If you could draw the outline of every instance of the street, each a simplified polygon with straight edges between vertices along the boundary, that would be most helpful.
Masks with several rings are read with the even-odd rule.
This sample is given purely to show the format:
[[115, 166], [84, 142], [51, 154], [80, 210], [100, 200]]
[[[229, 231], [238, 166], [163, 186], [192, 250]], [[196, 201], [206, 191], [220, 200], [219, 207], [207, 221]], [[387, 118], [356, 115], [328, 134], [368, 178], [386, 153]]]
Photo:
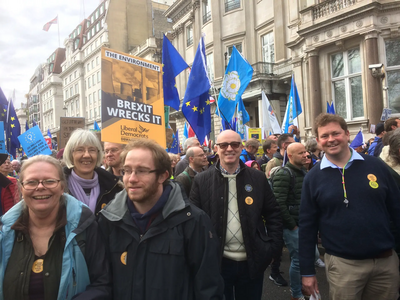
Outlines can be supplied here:
[[[291, 295], [289, 286], [284, 287], [280, 287], [276, 285], [268, 278], [270, 274], [270, 268], [268, 268], [265, 273], [264, 280], [263, 293], [262, 300], [279, 300], [290, 299]], [[316, 268], [318, 284], [320, 292], [321, 299], [326, 300], [329, 296], [329, 290], [328, 285], [325, 274], [325, 268]], [[289, 283], [289, 271], [290, 261], [289, 252], [285, 246], [283, 250], [282, 260], [280, 269], [283, 273], [282, 275]]]

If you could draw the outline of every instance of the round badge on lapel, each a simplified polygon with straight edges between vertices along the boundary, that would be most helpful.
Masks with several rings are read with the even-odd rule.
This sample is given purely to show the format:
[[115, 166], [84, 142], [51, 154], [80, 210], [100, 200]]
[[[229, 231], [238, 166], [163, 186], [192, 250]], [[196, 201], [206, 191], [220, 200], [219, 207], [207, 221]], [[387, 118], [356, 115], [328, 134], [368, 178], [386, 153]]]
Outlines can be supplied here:
[[250, 184], [246, 184], [245, 186], [245, 190], [248, 192], [250, 192], [254, 189], [253, 188]]
[[245, 199], [245, 203], [248, 205], [252, 205], [253, 203], [253, 198], [249, 197], [246, 197]]
[[127, 251], [126, 251], [122, 253], [120, 258], [122, 263], [125, 265], [127, 265]]

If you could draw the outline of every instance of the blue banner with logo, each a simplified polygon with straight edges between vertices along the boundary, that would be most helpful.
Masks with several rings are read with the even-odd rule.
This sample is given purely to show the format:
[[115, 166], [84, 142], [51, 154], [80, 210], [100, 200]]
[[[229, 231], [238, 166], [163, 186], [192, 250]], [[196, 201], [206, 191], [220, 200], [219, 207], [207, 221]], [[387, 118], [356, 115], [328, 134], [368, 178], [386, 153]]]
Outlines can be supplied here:
[[24, 150], [27, 156], [30, 157], [41, 154], [47, 155], [51, 155], [52, 153], [41, 132], [38, 126], [34, 126], [24, 133], [19, 136], [18, 138], [22, 147]]

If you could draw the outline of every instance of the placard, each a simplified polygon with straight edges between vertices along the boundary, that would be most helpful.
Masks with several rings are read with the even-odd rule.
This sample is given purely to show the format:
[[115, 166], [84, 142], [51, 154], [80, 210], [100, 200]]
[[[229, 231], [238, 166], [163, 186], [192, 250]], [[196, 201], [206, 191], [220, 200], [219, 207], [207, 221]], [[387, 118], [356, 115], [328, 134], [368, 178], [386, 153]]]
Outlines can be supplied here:
[[30, 157], [41, 154], [48, 155], [52, 154], [52, 153], [41, 132], [38, 126], [34, 126], [18, 137], [18, 139], [27, 156]]
[[70, 136], [72, 132], [78, 128], [85, 128], [85, 119], [81, 117], [61, 117], [60, 120], [60, 137], [58, 140], [59, 144], [58, 145], [58, 149], [63, 149], [68, 141]]
[[162, 81], [162, 65], [136, 57], [114, 50], [106, 48], [102, 48], [102, 80], [101, 84], [102, 92], [102, 141], [124, 144], [128, 143], [130, 139], [141, 138], [146, 138], [155, 140], [165, 149], [166, 143], [164, 108]]

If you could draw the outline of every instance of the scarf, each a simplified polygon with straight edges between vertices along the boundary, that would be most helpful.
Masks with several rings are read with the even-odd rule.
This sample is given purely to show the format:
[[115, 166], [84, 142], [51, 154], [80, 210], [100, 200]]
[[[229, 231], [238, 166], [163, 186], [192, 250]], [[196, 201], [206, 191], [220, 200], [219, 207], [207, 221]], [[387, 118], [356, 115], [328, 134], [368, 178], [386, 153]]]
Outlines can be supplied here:
[[[100, 186], [98, 180], [98, 176], [97, 172], [94, 172], [94, 179], [84, 179], [80, 177], [72, 170], [71, 174], [68, 181], [68, 187], [71, 193], [79, 200], [88, 206], [93, 213], [95, 213], [96, 203], [97, 205], [97, 199], [100, 194]], [[87, 196], [84, 189], [91, 189], [90, 196]]]

